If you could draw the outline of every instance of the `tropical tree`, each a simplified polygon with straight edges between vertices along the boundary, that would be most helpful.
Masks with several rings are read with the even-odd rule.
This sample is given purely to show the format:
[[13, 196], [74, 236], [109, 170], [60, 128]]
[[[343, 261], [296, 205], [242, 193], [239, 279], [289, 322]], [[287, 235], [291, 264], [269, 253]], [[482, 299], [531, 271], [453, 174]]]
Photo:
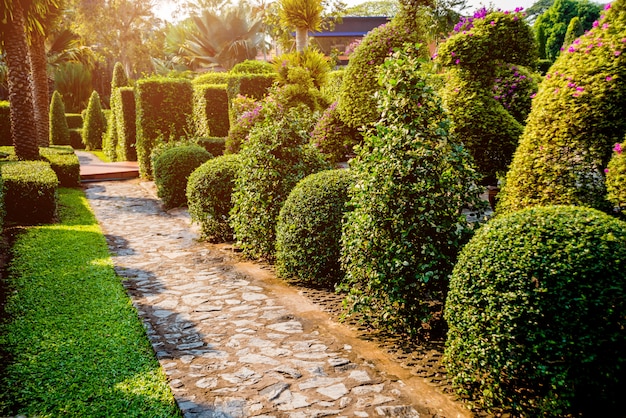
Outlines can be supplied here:
[[45, 16], [49, 9], [58, 5], [54, 0], [4, 0], [0, 12], [0, 41], [5, 54], [10, 104], [11, 134], [17, 157], [24, 160], [36, 159], [39, 155], [33, 93], [33, 87], [30, 76], [31, 69], [28, 42], [28, 31], [41, 30], [41, 25], [34, 19], [29, 21], [29, 17]]
[[351, 16], [382, 16], [393, 17], [399, 12], [399, 6], [397, 1], [389, 0], [379, 0], [377, 1], [367, 1], [346, 9], [346, 15]]
[[[201, 15], [195, 15], [191, 17], [192, 25], [186, 26], [186, 33], [184, 41], [180, 47], [180, 56], [185, 59], [192, 68], [219, 66], [229, 69], [238, 63], [250, 59], [254, 59], [260, 46], [264, 41], [261, 29], [263, 24], [261, 16], [247, 3], [241, 2], [237, 7], [225, 7], [221, 12], [204, 10]], [[171, 32], [173, 37], [178, 34]]]
[[296, 51], [301, 52], [305, 49], [308, 43], [308, 31], [317, 31], [321, 29], [322, 21], [322, 15], [323, 9], [322, 0], [279, 0], [279, 14], [280, 18], [286, 26], [295, 28], [296, 40]]

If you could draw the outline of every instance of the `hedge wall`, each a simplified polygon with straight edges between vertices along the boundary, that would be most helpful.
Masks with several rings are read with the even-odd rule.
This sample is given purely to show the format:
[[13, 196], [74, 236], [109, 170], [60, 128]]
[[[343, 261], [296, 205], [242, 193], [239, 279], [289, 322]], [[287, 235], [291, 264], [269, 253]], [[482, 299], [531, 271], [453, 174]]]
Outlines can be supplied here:
[[66, 117], [69, 130], [70, 129], [81, 129], [83, 126], [83, 119], [82, 114], [78, 113], [66, 113]]
[[143, 178], [151, 178], [150, 154], [155, 145], [160, 141], [168, 142], [177, 140], [188, 135], [191, 131], [191, 126], [193, 110], [193, 88], [191, 82], [185, 79], [171, 79], [158, 77], [139, 80], [136, 84], [136, 114], [137, 134], [136, 143], [140, 174]]
[[8, 146], [12, 145], [11, 131], [10, 118], [10, 105], [8, 101], [0, 101], [0, 146]]
[[224, 137], [228, 135], [229, 125], [229, 102], [226, 84], [196, 84], [194, 87], [194, 104], [193, 118], [196, 129], [195, 133], [199, 136], [205, 136]]
[[0, 165], [0, 174], [4, 183], [3, 189], [6, 213], [5, 220], [25, 225], [51, 222], [55, 217], [57, 208], [56, 195], [58, 180], [55, 173], [47, 162], [39, 161], [9, 161]]
[[117, 116], [115, 121], [117, 125], [117, 142], [116, 153], [118, 161], [137, 161], [136, 140], [136, 114], [135, 93], [133, 87], [122, 87], [117, 89], [113, 92], [112, 99], [117, 109]]
[[71, 146], [52, 146], [44, 148], [45, 147], [40, 148], [40, 155], [48, 161], [51, 167], [56, 174], [59, 182], [59, 186], [66, 187], [78, 187], [80, 184], [80, 166], [78, 157], [74, 152]]

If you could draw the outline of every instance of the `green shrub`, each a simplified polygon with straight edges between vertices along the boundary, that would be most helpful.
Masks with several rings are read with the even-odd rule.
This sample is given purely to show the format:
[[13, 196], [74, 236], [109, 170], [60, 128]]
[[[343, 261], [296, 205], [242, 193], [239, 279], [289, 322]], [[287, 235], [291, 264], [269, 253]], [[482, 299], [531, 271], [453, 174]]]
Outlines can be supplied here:
[[224, 154], [226, 138], [220, 137], [200, 137], [193, 140], [196, 144], [201, 146], [205, 149], [212, 155], [216, 157]]
[[250, 257], [272, 259], [274, 255], [275, 241], [275, 227], [280, 209], [292, 188], [303, 178], [312, 173], [328, 167], [319, 153], [308, 145], [308, 133], [312, 127], [314, 115], [305, 107], [287, 109], [284, 114], [275, 109], [268, 111], [267, 116], [251, 130], [248, 140], [242, 146], [240, 153], [240, 170], [236, 180], [233, 195], [233, 207], [230, 217], [230, 223], [236, 238], [245, 255]]
[[229, 79], [238, 75], [225, 72], [208, 72], [203, 74], [199, 75], [192, 80], [193, 85], [209, 84], [213, 85], [220, 84], [227, 84]]
[[70, 137], [69, 130], [65, 113], [65, 109], [61, 95], [55, 90], [52, 96], [51, 101], [49, 117], [50, 131], [50, 144], [55, 145], [70, 145]]
[[116, 88], [125, 87], [129, 87], [129, 82], [128, 77], [124, 68], [123, 64], [119, 62], [116, 62], [113, 70], [111, 82], [111, 90], [112, 94]]
[[607, 198], [622, 216], [626, 215], [626, 153], [623, 152], [623, 147], [626, 146], [626, 142], [622, 143], [616, 143], [613, 149], [614, 153], [610, 161], [606, 170], [606, 178]]
[[[5, 208], [4, 187], [3, 183], [4, 183], [2, 178], [1, 175], [0, 175], [0, 233], [3, 233], [4, 221], [6, 215]], [[0, 169], [0, 174], [1, 174], [1, 167]]]
[[189, 177], [186, 191], [189, 211], [192, 221], [200, 225], [202, 238], [212, 242], [225, 242], [233, 239], [233, 231], [229, 224], [229, 213], [232, 208], [231, 198], [235, 180], [239, 170], [239, 155], [234, 154], [217, 157], [209, 160], [196, 169]]
[[346, 275], [340, 287], [349, 292], [345, 302], [351, 313], [361, 313], [365, 321], [394, 332], [405, 332], [426, 337], [429, 332], [441, 332], [437, 318], [443, 308], [449, 277], [458, 252], [471, 235], [471, 227], [461, 212], [464, 207], [481, 205], [476, 185], [478, 177], [469, 154], [449, 133], [449, 122], [440, 100], [434, 93], [424, 73], [420, 72], [416, 54], [412, 52], [395, 55], [383, 65], [380, 78], [383, 88], [380, 94], [379, 110], [384, 115], [375, 132], [368, 133], [355, 158], [349, 162], [355, 180], [349, 191], [353, 211], [347, 213], [342, 235], [342, 264]]
[[527, 80], [531, 73], [524, 74], [519, 65], [533, 67], [536, 56], [534, 37], [531, 29], [519, 13], [492, 12], [482, 9], [470, 19], [464, 19], [455, 28], [455, 32], [438, 49], [438, 62], [448, 69], [448, 79], [441, 94], [453, 125], [452, 132], [459, 138], [472, 154], [478, 170], [483, 176], [482, 185], [497, 184], [497, 178], [506, 172], [523, 130], [523, 124], [536, 86]]
[[11, 131], [10, 110], [10, 106], [8, 101], [0, 101], [0, 146], [9, 146], [13, 145], [12, 142]]
[[116, 118], [116, 112], [112, 111], [108, 113], [107, 118], [106, 131], [103, 137], [102, 142], [102, 150], [106, 156], [109, 161], [113, 162], [117, 161], [117, 154], [116, 150], [118, 147], [118, 136]]
[[323, 96], [328, 103], [338, 102], [340, 98], [341, 87], [345, 73], [345, 69], [339, 69], [328, 72], [326, 83], [321, 86], [320, 90]]
[[529, 116], [527, 125], [508, 172], [498, 207], [498, 212], [508, 212], [535, 205], [570, 204], [593, 207], [602, 210], [611, 210], [606, 198], [604, 171], [610, 158], [613, 145], [623, 139], [626, 132], [626, 65], [626, 42], [626, 22], [623, 18], [626, 8], [624, 0], [618, 0], [612, 3], [594, 29], [579, 38], [563, 53], [559, 56], [540, 86]]
[[32, 224], [52, 222], [56, 214], [57, 206], [56, 196], [58, 183], [57, 176], [48, 163], [41, 161], [9, 161], [0, 165], [0, 176], [3, 180], [3, 194], [6, 213], [6, 221], [29, 225]]
[[207, 136], [224, 137], [228, 135], [229, 125], [229, 102], [226, 84], [215, 85], [197, 84], [194, 87], [194, 103], [193, 118], [196, 129], [195, 134], [201, 136]]
[[80, 166], [78, 157], [70, 146], [52, 146], [45, 148], [40, 148], [40, 155], [49, 162], [50, 166], [58, 178], [59, 186], [64, 187], [80, 187]]
[[313, 87], [319, 89], [326, 84], [328, 74], [331, 68], [328, 58], [322, 53], [308, 47], [304, 52], [288, 52], [276, 57], [273, 64], [277, 74], [277, 81], [280, 85], [284, 85], [293, 83], [289, 71], [295, 67], [304, 69], [310, 77], [313, 83]]
[[416, 33], [409, 33], [402, 27], [390, 22], [372, 30], [364, 37], [351, 56], [343, 78], [339, 102], [339, 110], [342, 120], [349, 126], [356, 129], [373, 124], [378, 121], [380, 115], [377, 108], [375, 93], [380, 89], [377, 79], [380, 66], [395, 48], [400, 48], [406, 42], [415, 43], [420, 35]]
[[275, 70], [273, 66], [269, 63], [265, 61], [255, 60], [246, 60], [235, 65], [230, 71], [231, 74], [274, 74]]
[[97, 150], [102, 148], [102, 139], [106, 129], [106, 121], [105, 116], [102, 110], [99, 94], [94, 90], [90, 97], [85, 115], [84, 124], [82, 131], [82, 141], [87, 150]]
[[187, 181], [190, 174], [197, 168], [212, 157], [205, 149], [197, 145], [187, 145], [171, 148], [166, 150], [154, 161], [154, 179], [157, 190], [157, 194], [166, 208], [184, 206], [187, 204], [186, 193]]
[[154, 77], [138, 80], [136, 86], [136, 125], [137, 131], [136, 146], [140, 175], [145, 178], [151, 178], [152, 174], [150, 162], [150, 156], [153, 148], [161, 141], [168, 142], [177, 140], [190, 134], [193, 110], [193, 89], [189, 80], [183, 79], [174, 79]]
[[327, 170], [306, 177], [293, 188], [279, 213], [276, 230], [276, 268], [279, 275], [285, 278], [292, 278], [314, 285], [332, 289], [343, 277], [340, 262], [340, 241], [343, 216], [347, 209], [346, 203], [348, 199], [347, 189], [351, 182], [349, 170]]
[[234, 118], [234, 123], [231, 123], [227, 138], [225, 144], [225, 153], [232, 154], [239, 152], [241, 146], [247, 138], [250, 131], [256, 123], [264, 119], [263, 103], [247, 97], [240, 96], [231, 101], [231, 114]]
[[325, 111], [317, 122], [311, 134], [311, 141], [332, 165], [347, 160], [347, 155], [351, 153], [355, 145], [362, 141], [362, 136], [359, 131], [344, 124], [340, 117], [337, 108], [337, 102], [335, 102]]
[[626, 406], [623, 395], [626, 391], [626, 333], [624, 326], [626, 307], [626, 224], [594, 209], [568, 206], [550, 206], [526, 209], [494, 219], [484, 226], [462, 250], [452, 276], [445, 314], [450, 328], [445, 355], [448, 374], [461, 391], [483, 406], [509, 407], [517, 411], [516, 416], [579, 416], [578, 412], [587, 412], [591, 416], [620, 416]]
[[83, 119], [82, 114], [78, 113], [66, 113], [66, 117], [67, 123], [69, 129], [82, 129], [83, 125]]
[[112, 97], [112, 101], [116, 110], [116, 117], [115, 121], [117, 125], [117, 136], [116, 159], [119, 161], [137, 161], [136, 140], [136, 110], [134, 89], [131, 87], [121, 87], [114, 90]]

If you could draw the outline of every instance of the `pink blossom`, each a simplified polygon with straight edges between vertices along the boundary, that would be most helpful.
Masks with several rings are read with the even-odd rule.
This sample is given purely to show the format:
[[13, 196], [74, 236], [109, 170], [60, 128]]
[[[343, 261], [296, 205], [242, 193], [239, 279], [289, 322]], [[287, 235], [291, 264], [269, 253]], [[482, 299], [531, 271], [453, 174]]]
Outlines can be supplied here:
[[491, 21], [490, 24], [491, 26], [495, 26], [495, 21]]
[[605, 79], [605, 81], [609, 82], [612, 81], [613, 77], [611, 76], [607, 76]]
[[568, 49], [568, 52], [571, 53], [576, 52], [576, 50], [574, 46], [570, 46]]
[[597, 20], [593, 22], [592, 27], [595, 28], [599, 26], [599, 22]]
[[615, 51], [614, 54], [616, 57], [621, 55], [621, 51]]
[[609, 24], [605, 23], [602, 25], [602, 29], [606, 30], [607, 29], [609, 28]]
[[530, 95], [530, 98], [533, 99], [536, 97], [536, 93], [534, 93]]
[[605, 168], [604, 171], [605, 174], [608, 174], [609, 173], [609, 169], [607, 168]]
[[609, 3], [604, 6], [604, 10], [609, 10], [611, 8], [611, 4]]
[[455, 62], [456, 65], [459, 65], [460, 64], [460, 60], [458, 59], [456, 59]]
[[614, 146], [613, 151], [614, 151], [618, 154], [621, 154], [622, 152], [622, 148], [620, 143], [616, 143]]

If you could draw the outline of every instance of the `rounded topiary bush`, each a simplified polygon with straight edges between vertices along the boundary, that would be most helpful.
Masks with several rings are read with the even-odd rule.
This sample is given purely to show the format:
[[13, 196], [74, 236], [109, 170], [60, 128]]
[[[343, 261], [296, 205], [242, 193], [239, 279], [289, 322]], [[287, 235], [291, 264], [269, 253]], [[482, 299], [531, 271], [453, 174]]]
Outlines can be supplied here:
[[348, 199], [347, 189], [351, 182], [351, 177], [348, 170], [327, 170], [306, 177], [295, 186], [281, 209], [278, 219], [276, 237], [276, 266], [278, 274], [285, 278], [295, 278], [307, 283], [328, 288], [332, 288], [343, 276], [339, 260], [340, 254], [341, 221], [347, 208], [346, 203]]
[[186, 195], [187, 181], [190, 174], [197, 168], [212, 157], [205, 149], [197, 145], [184, 145], [178, 147], [170, 148], [162, 152], [154, 162], [154, 179], [157, 190], [157, 195], [162, 201], [165, 207], [169, 208], [183, 206], [187, 203]]
[[233, 236], [232, 229], [229, 224], [229, 213], [232, 208], [231, 197], [235, 181], [239, 168], [239, 154], [229, 154], [210, 159], [195, 170], [189, 177], [186, 190], [189, 213], [193, 222], [197, 222], [201, 228], [201, 234], [203, 238], [211, 242], [223, 242], [231, 240]]
[[626, 391], [626, 331], [623, 326], [626, 315], [626, 224], [595, 209], [570, 206], [548, 206], [528, 209], [495, 218], [479, 230], [461, 252], [451, 278], [445, 314], [449, 329], [445, 360], [449, 376], [459, 389], [483, 406], [511, 407], [526, 416], [557, 416], [587, 412], [594, 416], [620, 416], [626, 406], [623, 395]]

